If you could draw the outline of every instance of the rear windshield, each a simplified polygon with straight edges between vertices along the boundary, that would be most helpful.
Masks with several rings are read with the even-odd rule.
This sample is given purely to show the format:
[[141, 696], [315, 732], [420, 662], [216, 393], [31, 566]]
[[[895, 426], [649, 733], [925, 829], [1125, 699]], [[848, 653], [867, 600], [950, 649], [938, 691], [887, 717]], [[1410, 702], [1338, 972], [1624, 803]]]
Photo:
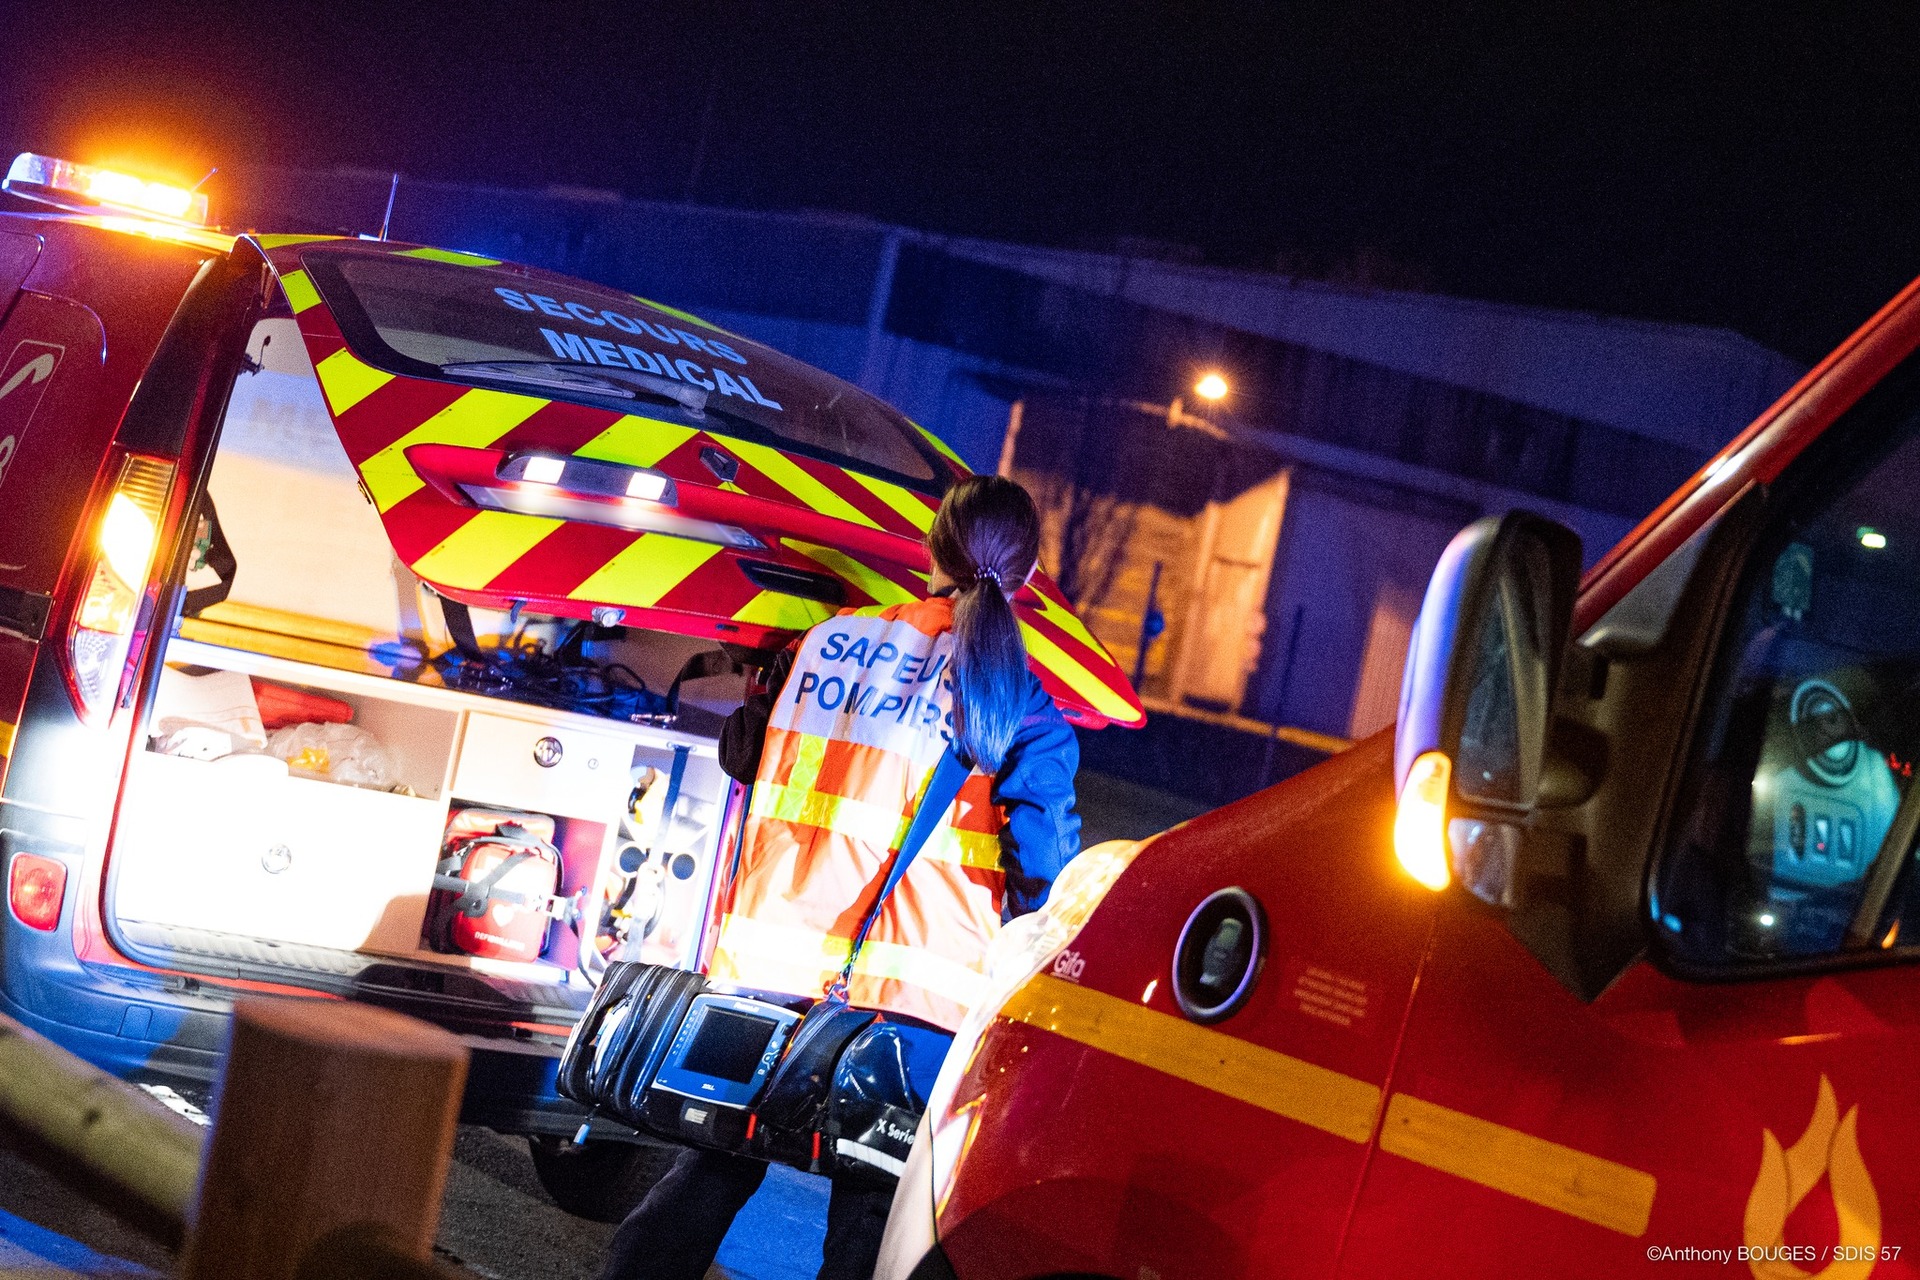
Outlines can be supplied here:
[[910, 423], [879, 400], [789, 357], [622, 293], [578, 282], [535, 277], [507, 267], [466, 266], [399, 254], [309, 253], [303, 261], [353, 349], [369, 362], [389, 370], [686, 421], [935, 491], [942, 476]]

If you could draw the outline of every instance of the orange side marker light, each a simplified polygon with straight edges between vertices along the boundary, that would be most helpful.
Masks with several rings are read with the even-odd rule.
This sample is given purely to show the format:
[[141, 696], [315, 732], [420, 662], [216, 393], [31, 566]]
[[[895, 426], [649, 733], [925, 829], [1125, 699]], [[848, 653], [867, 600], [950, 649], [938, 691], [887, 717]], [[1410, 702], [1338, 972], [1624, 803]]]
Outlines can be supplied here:
[[1443, 752], [1429, 751], [1418, 756], [1411, 765], [1399, 798], [1394, 827], [1394, 849], [1402, 868], [1417, 882], [1435, 892], [1445, 889], [1450, 881], [1446, 829], [1446, 802], [1450, 787], [1451, 761]]

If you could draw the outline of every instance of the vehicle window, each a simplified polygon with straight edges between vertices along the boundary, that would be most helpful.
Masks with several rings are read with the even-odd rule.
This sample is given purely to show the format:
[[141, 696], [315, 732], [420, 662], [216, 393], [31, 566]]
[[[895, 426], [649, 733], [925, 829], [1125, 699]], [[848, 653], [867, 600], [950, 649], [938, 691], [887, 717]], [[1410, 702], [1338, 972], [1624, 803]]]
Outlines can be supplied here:
[[1737, 591], [1672, 851], [1657, 872], [1650, 902], [1657, 924], [1677, 953], [1697, 964], [1723, 967], [1857, 950], [1920, 945], [1920, 885], [1915, 884], [1913, 827], [1920, 816], [1920, 793], [1912, 788], [1913, 761], [1920, 752], [1920, 502], [1920, 412], [1911, 362], [1827, 433], [1818, 456], [1803, 458], [1789, 474]]
[[1521, 801], [1520, 754], [1516, 692], [1513, 685], [1507, 611], [1510, 593], [1502, 591], [1495, 593], [1485, 612], [1476, 649], [1475, 680], [1467, 699], [1458, 751], [1459, 764], [1455, 784], [1461, 795], [1480, 800], [1510, 803]]
[[578, 282], [543, 279], [512, 268], [457, 265], [401, 255], [333, 251], [309, 253], [302, 259], [350, 344], [365, 360], [396, 372], [520, 392], [588, 405], [664, 417], [817, 457], [933, 492], [942, 475], [909, 422], [875, 397], [763, 346], [713, 330], [627, 295]]

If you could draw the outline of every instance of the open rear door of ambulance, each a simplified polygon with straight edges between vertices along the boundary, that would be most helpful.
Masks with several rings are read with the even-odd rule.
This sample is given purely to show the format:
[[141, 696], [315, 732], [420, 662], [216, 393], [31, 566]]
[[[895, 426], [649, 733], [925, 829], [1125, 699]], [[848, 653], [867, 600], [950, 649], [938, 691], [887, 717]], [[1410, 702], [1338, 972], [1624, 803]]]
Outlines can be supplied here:
[[[967, 470], [937, 439], [864, 391], [686, 314], [616, 291], [470, 254], [353, 239], [260, 236], [257, 241], [277, 271], [344, 447], [402, 562], [441, 595], [472, 606], [525, 609], [771, 649], [841, 608], [909, 601], [926, 592], [925, 534], [944, 490]], [[1071, 720], [1089, 726], [1142, 724], [1145, 714], [1125, 675], [1043, 574], [1015, 599], [1035, 672]]]

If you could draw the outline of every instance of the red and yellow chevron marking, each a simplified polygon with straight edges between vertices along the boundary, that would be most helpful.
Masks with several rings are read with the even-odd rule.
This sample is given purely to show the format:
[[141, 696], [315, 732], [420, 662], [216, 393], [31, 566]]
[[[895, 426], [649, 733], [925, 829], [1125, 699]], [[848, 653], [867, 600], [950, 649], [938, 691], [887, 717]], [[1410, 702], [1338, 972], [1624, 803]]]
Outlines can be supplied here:
[[[436, 588], [475, 604], [503, 606], [516, 599], [564, 616], [588, 616], [596, 605], [624, 607], [635, 625], [762, 646], [778, 645], [835, 612], [830, 604], [756, 586], [742, 565], [757, 561], [831, 577], [843, 586], [847, 606], [888, 605], [922, 597], [926, 589], [924, 536], [937, 510], [937, 499], [883, 480], [712, 430], [542, 398], [391, 374], [368, 364], [351, 351], [301, 262], [298, 249], [312, 239], [260, 237], [294, 311], [335, 426], [400, 559]], [[657, 532], [640, 533], [575, 521], [481, 509], [460, 500], [457, 488], [423, 478], [418, 460], [437, 449], [449, 457], [468, 451], [536, 451], [654, 469], [673, 478], [683, 493], [722, 499], [727, 521], [756, 532], [768, 547], [751, 552]], [[1145, 715], [1125, 676], [1048, 579], [1039, 574], [1015, 602], [1032, 661], [1050, 695], [1081, 723], [1141, 724]], [[385, 243], [353, 246], [476, 267], [497, 265], [490, 258]], [[717, 447], [739, 464], [732, 483], [721, 484], [699, 455]]]

